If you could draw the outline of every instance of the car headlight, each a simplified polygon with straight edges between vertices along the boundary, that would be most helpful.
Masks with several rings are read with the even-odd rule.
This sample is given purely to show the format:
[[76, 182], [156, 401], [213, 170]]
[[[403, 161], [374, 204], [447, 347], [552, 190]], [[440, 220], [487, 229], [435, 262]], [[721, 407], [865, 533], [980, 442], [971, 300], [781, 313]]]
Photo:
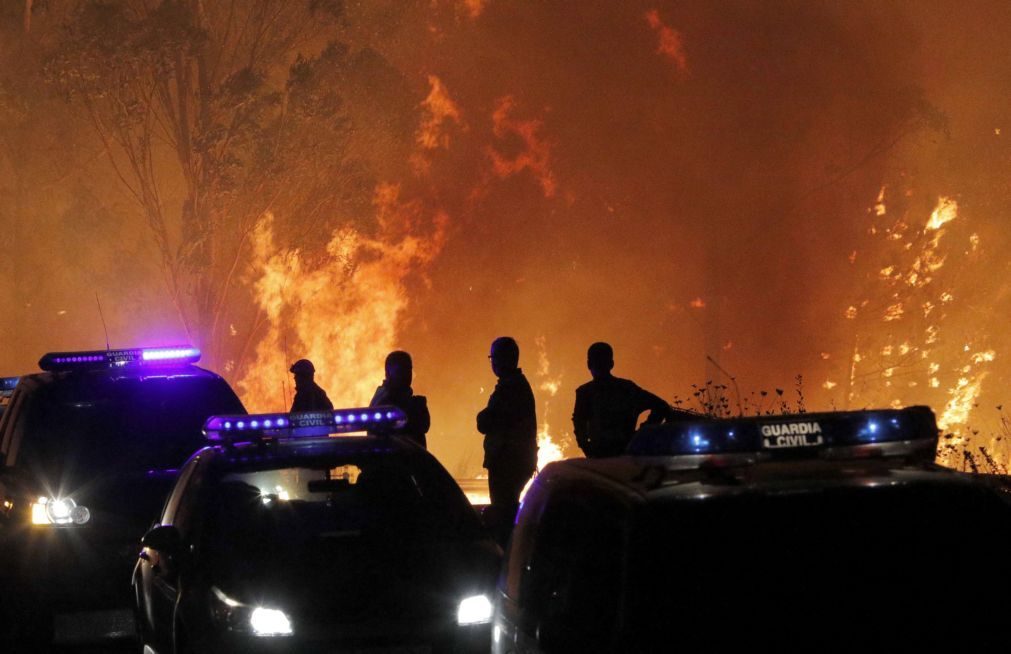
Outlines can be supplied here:
[[249, 623], [255, 636], [281, 636], [290, 635], [293, 633], [290, 621], [287, 615], [281, 610], [258, 607], [251, 612]]
[[86, 507], [78, 504], [71, 498], [58, 498], [41, 496], [36, 502], [31, 503], [31, 522], [35, 525], [82, 525], [88, 522], [91, 516], [90, 510]]
[[278, 637], [289, 636], [293, 634], [293, 629], [290, 618], [281, 610], [259, 606], [255, 607], [238, 601], [230, 597], [216, 587], [212, 587], [212, 594], [218, 600], [213, 607], [214, 616], [232, 631], [248, 633], [257, 637]]
[[482, 624], [490, 622], [492, 618], [493, 609], [491, 601], [484, 595], [474, 595], [466, 598], [461, 601], [458, 608], [457, 617], [457, 621], [458, 625], [469, 625]]

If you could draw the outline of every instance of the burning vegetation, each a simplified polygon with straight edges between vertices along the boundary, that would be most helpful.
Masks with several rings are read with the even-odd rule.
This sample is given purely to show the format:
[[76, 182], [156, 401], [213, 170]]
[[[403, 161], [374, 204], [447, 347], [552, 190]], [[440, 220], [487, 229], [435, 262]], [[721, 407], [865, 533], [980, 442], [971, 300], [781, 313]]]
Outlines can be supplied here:
[[649, 2], [511, 3], [494, 0], [290, 0], [29, 0], [0, 3], [0, 374], [28, 371], [43, 350], [93, 349], [105, 344], [94, 296], [101, 298], [113, 345], [187, 339], [203, 349], [207, 365], [227, 375], [251, 410], [280, 410], [290, 401], [288, 365], [308, 356], [334, 403], [362, 404], [380, 382], [385, 353], [402, 348], [414, 354], [416, 391], [429, 397], [433, 420], [429, 446], [460, 477], [479, 472], [480, 442], [473, 421], [495, 382], [485, 359], [492, 338], [513, 334], [538, 400], [541, 462], [575, 453], [570, 419], [575, 388], [586, 379], [585, 347], [601, 339], [615, 345], [616, 372], [686, 407], [720, 415], [929, 404], [947, 433], [939, 458], [949, 465], [1002, 471], [1011, 463], [1006, 416], [1011, 288], [1007, 128], [1011, 65], [990, 55], [1004, 50], [1011, 14], [1004, 2], [958, 3]]

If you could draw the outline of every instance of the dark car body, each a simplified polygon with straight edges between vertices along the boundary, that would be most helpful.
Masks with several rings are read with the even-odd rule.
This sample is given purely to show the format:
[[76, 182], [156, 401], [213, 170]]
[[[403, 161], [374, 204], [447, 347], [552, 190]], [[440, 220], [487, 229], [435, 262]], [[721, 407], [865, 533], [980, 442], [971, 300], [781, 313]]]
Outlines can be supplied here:
[[[187, 363], [143, 368], [124, 366], [44, 372], [22, 377], [0, 422], [0, 560], [0, 584], [3, 588], [0, 638], [27, 649], [40, 648], [51, 639], [70, 642], [133, 636], [130, 577], [140, 539], [156, 517], [182, 463], [202, 441], [202, 424], [212, 412], [245, 412], [240, 401], [221, 376]], [[46, 504], [55, 501], [76, 505], [75, 519], [57, 525], [46, 517]]]
[[[490, 619], [470, 627], [456, 624], [462, 598], [491, 594], [502, 553], [488, 537], [459, 487], [431, 454], [398, 437], [361, 435], [208, 447], [196, 453], [186, 465], [161, 517], [161, 525], [148, 534], [133, 577], [144, 645], [156, 652], [324, 652], [345, 651], [408, 652], [489, 651]], [[282, 612], [290, 619], [291, 634], [258, 636], [250, 627], [251, 613], [260, 607]]]
[[739, 648], [783, 650], [839, 649], [920, 649], [946, 641], [968, 649], [1001, 647], [1010, 600], [989, 591], [1011, 572], [1011, 558], [1005, 553], [1011, 532], [1011, 499], [1002, 487], [987, 480], [937, 467], [923, 458], [863, 450], [836, 457], [695, 457], [626, 455], [602, 460], [573, 460], [551, 464], [540, 473], [524, 499], [499, 583], [493, 650], [496, 654], [543, 652], [634, 652]]

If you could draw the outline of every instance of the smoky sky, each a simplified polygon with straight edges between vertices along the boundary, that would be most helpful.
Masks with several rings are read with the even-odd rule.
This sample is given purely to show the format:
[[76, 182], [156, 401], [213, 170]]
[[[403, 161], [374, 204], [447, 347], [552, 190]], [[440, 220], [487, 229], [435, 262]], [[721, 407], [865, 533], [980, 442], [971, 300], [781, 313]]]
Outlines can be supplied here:
[[[375, 180], [400, 183], [404, 194], [445, 211], [451, 220], [445, 247], [431, 265], [409, 281], [409, 304], [397, 345], [414, 352], [417, 390], [429, 396], [433, 415], [432, 449], [449, 464], [472, 469], [478, 441], [472, 423], [494, 381], [484, 355], [494, 336], [515, 335], [553, 433], [568, 431], [574, 387], [586, 380], [585, 347], [600, 339], [615, 345], [617, 373], [672, 399], [723, 373], [705, 361], [707, 354], [748, 389], [790, 387], [803, 374], [809, 405], [827, 404], [818, 386], [847, 344], [843, 313], [864, 284], [850, 257], [865, 249], [869, 210], [886, 184], [915, 190], [903, 201], [925, 217], [941, 195], [958, 197], [961, 208], [1006, 244], [1010, 61], [1006, 54], [1011, 12], [1004, 2], [508, 2], [349, 2], [337, 38], [356, 55], [344, 98], [356, 126], [352, 140]], [[124, 293], [128, 302], [108, 302], [107, 318], [120, 339], [178, 336], [172, 326], [133, 323], [138, 314], [171, 323], [156, 268], [144, 254], [144, 230], [127, 202], [116, 199], [115, 181], [89, 149], [83, 127], [65, 140], [90, 174], [47, 189], [49, 212], [27, 231], [9, 197], [3, 209], [7, 307], [23, 312], [25, 301], [46, 305], [32, 320], [7, 318], [0, 363], [17, 373], [45, 350], [96, 345], [93, 296]], [[444, 143], [427, 153], [424, 171], [411, 164], [431, 75], [438, 78], [460, 115], [439, 125]], [[299, 235], [304, 249], [327, 242], [329, 224]], [[30, 119], [21, 119], [12, 138], [46, 139]], [[34, 275], [47, 270], [42, 298], [26, 299]], [[42, 94], [8, 68], [9, 87]], [[68, 259], [67, 246], [86, 237], [92, 245]], [[556, 397], [537, 386], [548, 377], [562, 382]], [[28, 174], [28, 164], [9, 157], [3, 169]], [[71, 323], [55, 316], [66, 305], [80, 317]], [[993, 274], [1007, 278], [1006, 259], [999, 259]], [[19, 268], [16, 288], [10, 284], [14, 260]], [[41, 105], [61, 112], [58, 98]]]

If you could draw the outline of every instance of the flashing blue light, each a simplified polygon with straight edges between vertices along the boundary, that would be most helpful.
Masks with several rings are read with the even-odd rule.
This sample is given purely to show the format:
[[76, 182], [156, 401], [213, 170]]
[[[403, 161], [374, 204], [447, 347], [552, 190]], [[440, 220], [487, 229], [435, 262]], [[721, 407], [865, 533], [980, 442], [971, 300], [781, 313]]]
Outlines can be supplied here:
[[147, 361], [177, 361], [184, 360], [188, 362], [194, 362], [199, 360], [201, 353], [197, 348], [189, 347], [167, 347], [165, 348], [146, 348], [142, 350], [142, 360]]
[[382, 407], [378, 410], [368, 409], [347, 409], [331, 411], [299, 412], [288, 414], [260, 414], [249, 416], [212, 416], [205, 423], [204, 430], [209, 439], [218, 440], [226, 433], [237, 438], [240, 433], [250, 433], [253, 438], [269, 437], [276, 438], [315, 437], [338, 433], [365, 431], [367, 427], [383, 433], [384, 429], [402, 426], [407, 417], [402, 411], [394, 407]]
[[55, 352], [46, 354], [39, 360], [39, 368], [48, 371], [55, 371], [75, 369], [91, 369], [107, 367], [121, 367], [129, 365], [175, 365], [198, 362], [201, 355], [199, 349], [188, 346], [173, 346], [167, 347], [78, 352]]
[[[934, 414], [928, 407], [916, 406], [902, 409], [885, 409], [870, 411], [832, 412], [774, 416], [753, 416], [724, 419], [682, 421], [641, 427], [627, 449], [628, 454], [644, 456], [755, 454], [772, 457], [821, 457], [826, 449], [834, 452], [823, 456], [841, 456], [846, 452], [835, 449], [856, 446], [873, 446], [874, 451], [900, 451], [888, 444], [906, 443], [911, 450], [929, 457], [932, 444], [936, 446], [937, 430]], [[861, 450], [861, 455], [870, 456]]]
[[0, 393], [11, 393], [15, 388], [20, 378], [18, 377], [6, 377], [4, 378], [0, 378]]

